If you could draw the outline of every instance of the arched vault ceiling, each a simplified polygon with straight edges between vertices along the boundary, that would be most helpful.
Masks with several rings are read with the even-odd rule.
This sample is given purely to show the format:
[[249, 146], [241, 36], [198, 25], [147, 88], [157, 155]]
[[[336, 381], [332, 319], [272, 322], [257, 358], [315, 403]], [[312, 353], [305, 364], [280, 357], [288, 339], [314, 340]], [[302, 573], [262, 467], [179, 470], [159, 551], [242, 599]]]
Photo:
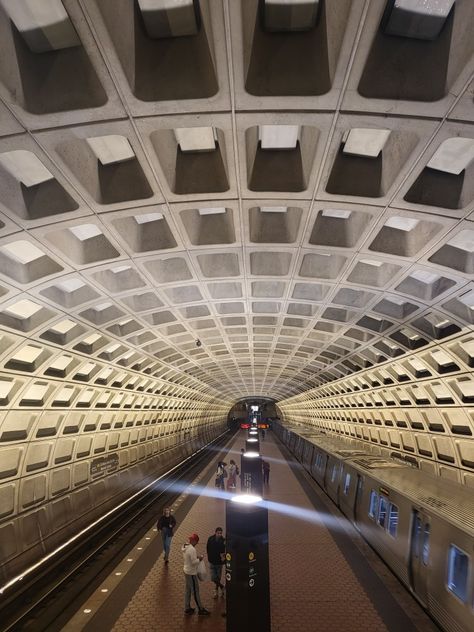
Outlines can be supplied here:
[[[113, 363], [154, 376], [172, 375], [177, 383], [230, 401], [248, 395], [266, 395], [281, 400], [349, 374], [467, 332], [473, 327], [474, 207], [473, 1], [321, 0], [310, 3], [267, 1], [244, 0], [157, 1], [153, 0], [43, 0], [47, 11], [41, 17], [19, 0], [0, 0], [0, 288], [3, 367], [27, 337], [35, 348], [10, 366], [16, 369], [44, 349], [57, 359], [65, 351]], [[422, 6], [433, 14], [416, 13]]]

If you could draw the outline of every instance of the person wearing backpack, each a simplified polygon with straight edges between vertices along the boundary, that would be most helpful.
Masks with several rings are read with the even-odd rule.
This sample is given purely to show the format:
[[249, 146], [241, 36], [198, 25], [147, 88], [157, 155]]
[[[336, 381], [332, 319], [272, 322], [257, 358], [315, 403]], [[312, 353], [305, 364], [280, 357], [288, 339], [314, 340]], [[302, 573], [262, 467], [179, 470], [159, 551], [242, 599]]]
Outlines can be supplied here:
[[215, 484], [216, 488], [220, 489], [224, 491], [225, 489], [225, 480], [228, 476], [226, 468], [226, 463], [222, 461], [219, 461], [216, 472]]

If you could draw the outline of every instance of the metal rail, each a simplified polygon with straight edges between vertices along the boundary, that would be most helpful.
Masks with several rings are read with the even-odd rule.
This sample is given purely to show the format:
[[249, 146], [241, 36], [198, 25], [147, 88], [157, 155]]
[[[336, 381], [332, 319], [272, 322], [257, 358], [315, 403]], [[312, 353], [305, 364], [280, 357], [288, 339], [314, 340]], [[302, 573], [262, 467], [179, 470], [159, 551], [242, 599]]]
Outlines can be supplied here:
[[[209, 460], [209, 447], [223, 445], [230, 437], [227, 431], [154, 480], [140, 493], [135, 494], [92, 525], [98, 528], [86, 529], [83, 537], [75, 538], [64, 548], [60, 547], [60, 554], [47, 556], [46, 561], [31, 573], [27, 580], [20, 579], [5, 590], [0, 607], [1, 632], [13, 632], [30, 629], [39, 632], [52, 629], [53, 622], [79, 595], [86, 586], [92, 591], [91, 585], [96, 583], [98, 577], [117, 555], [117, 547], [121, 550], [127, 548], [147, 530], [157, 514], [157, 503], [168, 504], [181, 493], [173, 489], [177, 482], [182, 484], [193, 479], [205, 460]], [[84, 581], [78, 581], [78, 577], [84, 573], [88, 574]]]

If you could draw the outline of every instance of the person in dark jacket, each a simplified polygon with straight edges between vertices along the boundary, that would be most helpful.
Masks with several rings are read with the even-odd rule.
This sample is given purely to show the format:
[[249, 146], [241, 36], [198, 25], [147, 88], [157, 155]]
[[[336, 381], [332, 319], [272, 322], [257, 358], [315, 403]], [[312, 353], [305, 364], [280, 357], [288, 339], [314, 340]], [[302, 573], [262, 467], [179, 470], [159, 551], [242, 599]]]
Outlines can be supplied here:
[[215, 482], [215, 486], [220, 490], [225, 491], [225, 480], [228, 476], [226, 466], [227, 464], [223, 461], [219, 461], [217, 466]]
[[263, 482], [265, 484], [269, 484], [270, 466], [269, 462], [264, 460], [262, 460], [262, 464]]
[[215, 585], [215, 589], [213, 598], [217, 598], [219, 595], [219, 589], [221, 592], [221, 596], [224, 597], [224, 586], [221, 581], [223, 566], [225, 562], [225, 540], [223, 536], [223, 530], [221, 527], [217, 527], [214, 534], [208, 538], [207, 545], [207, 554], [211, 576], [211, 580]]
[[164, 556], [164, 560], [165, 564], [168, 564], [171, 542], [174, 533], [174, 529], [176, 525], [176, 519], [171, 514], [171, 507], [165, 507], [163, 511], [163, 515], [159, 519], [157, 523], [157, 529], [161, 533], [163, 544]]

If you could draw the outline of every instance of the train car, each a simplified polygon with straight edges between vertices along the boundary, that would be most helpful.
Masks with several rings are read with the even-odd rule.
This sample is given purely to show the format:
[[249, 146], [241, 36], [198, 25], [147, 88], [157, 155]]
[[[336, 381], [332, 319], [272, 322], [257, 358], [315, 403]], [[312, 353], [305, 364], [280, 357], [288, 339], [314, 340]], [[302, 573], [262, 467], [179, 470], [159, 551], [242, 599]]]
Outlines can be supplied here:
[[[346, 516], [354, 524], [361, 534], [444, 630], [448, 632], [466, 632], [474, 629], [474, 497], [470, 489], [453, 482], [432, 476], [424, 472], [370, 451], [371, 446], [365, 446], [365, 452], [359, 453], [357, 443], [346, 438], [299, 434], [299, 442], [295, 436], [297, 430], [284, 431], [279, 428], [275, 432], [286, 445], [296, 447], [305, 467]], [[311, 472], [307, 466], [309, 452], [314, 462]]]
[[372, 466], [368, 472], [364, 472], [360, 463], [354, 463], [354, 470], [362, 479], [356, 510], [358, 526], [362, 534], [379, 554], [446, 630], [474, 629], [473, 599], [474, 523], [474, 502], [472, 491], [457, 484], [405, 466], [389, 467]]
[[311, 469], [306, 468], [317, 482], [336, 503], [339, 504], [339, 489], [341, 482], [341, 463], [347, 458], [359, 455], [370, 455], [373, 451], [372, 447], [365, 444], [355, 439], [347, 439], [342, 445], [340, 440], [336, 437], [328, 436], [313, 435], [305, 440], [312, 444], [312, 462]]
[[326, 450], [327, 456], [327, 461], [326, 470], [324, 478], [324, 488], [329, 497], [340, 507], [345, 498], [349, 481], [344, 466], [346, 461], [350, 461], [355, 458], [364, 458], [369, 461], [381, 461], [380, 457], [373, 455], [370, 451], [370, 446], [358, 446], [357, 443], [352, 447], [343, 448], [331, 446], [331, 450]]

